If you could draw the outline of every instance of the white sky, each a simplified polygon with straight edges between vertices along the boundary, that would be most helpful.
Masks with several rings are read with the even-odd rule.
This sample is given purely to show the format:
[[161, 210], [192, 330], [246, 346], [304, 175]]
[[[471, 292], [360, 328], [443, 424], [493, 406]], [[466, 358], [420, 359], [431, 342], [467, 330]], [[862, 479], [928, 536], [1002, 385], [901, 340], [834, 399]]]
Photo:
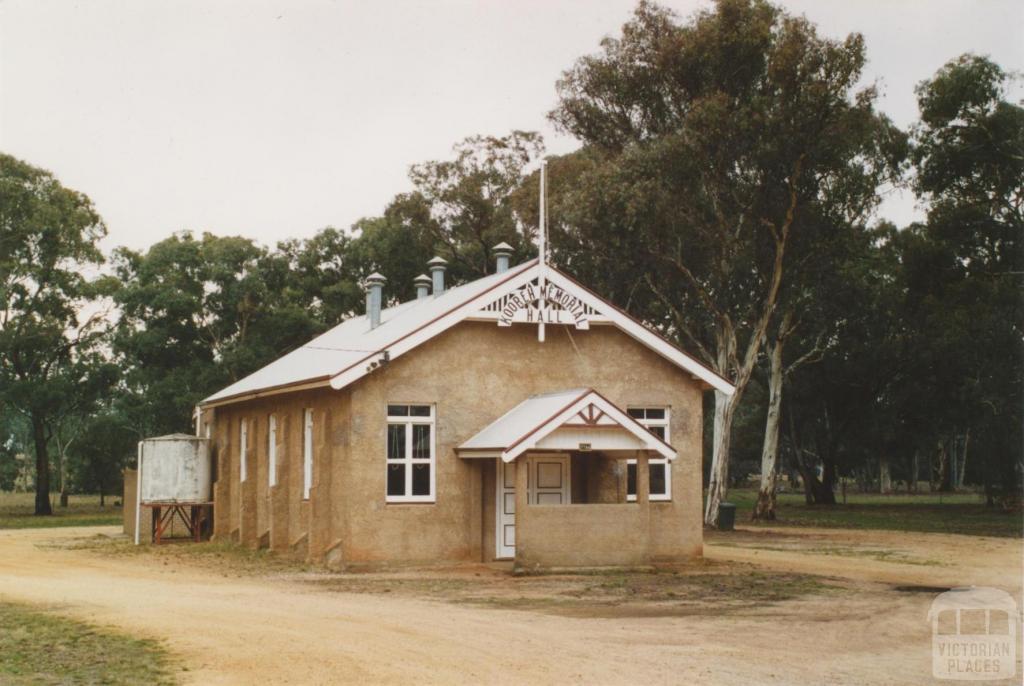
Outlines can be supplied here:
[[[269, 245], [286, 237], [307, 237], [327, 225], [346, 228], [361, 217], [380, 213], [392, 196], [410, 187], [406, 174], [410, 163], [448, 157], [452, 144], [469, 134], [503, 134], [513, 129], [541, 130], [552, 153], [570, 152], [577, 143], [555, 134], [544, 115], [555, 105], [555, 80], [580, 55], [596, 51], [601, 36], [617, 33], [635, 5], [634, 0], [549, 0], [412, 2], [244, 1], [0, 0], [0, 150], [52, 171], [67, 185], [90, 195], [110, 227], [106, 246], [145, 247], [180, 228], [250, 236]], [[913, 86], [956, 55], [969, 51], [987, 54], [1008, 70], [1024, 69], [1024, 3], [1019, 0], [785, 0], [790, 12], [807, 14], [829, 36], [864, 33], [869, 55], [868, 79], [882, 83], [882, 109], [904, 127], [917, 117]], [[912, 197], [888, 199], [883, 213], [901, 225], [915, 216]], [[704, 4], [693, 0], [664, 1], [685, 16]]]

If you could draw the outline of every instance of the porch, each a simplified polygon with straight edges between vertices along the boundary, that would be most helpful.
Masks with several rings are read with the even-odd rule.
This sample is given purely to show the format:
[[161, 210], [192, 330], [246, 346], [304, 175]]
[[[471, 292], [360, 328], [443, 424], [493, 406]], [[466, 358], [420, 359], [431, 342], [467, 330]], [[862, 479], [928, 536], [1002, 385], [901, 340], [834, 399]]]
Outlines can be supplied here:
[[[592, 389], [579, 389], [529, 398], [458, 448], [459, 455], [465, 459], [494, 461], [493, 501], [485, 485], [484, 527], [493, 515], [495, 559], [513, 559], [517, 568], [593, 566], [636, 566], [651, 563], [654, 530], [672, 516], [670, 464], [677, 454], [670, 445]], [[651, 502], [652, 468], [663, 502]]]
[[[648, 493], [648, 455], [641, 452], [635, 455], [638, 492], [634, 501], [628, 501], [623, 489], [603, 490], [597, 495], [591, 490], [582, 503], [571, 498], [568, 502], [545, 504], [529, 486], [531, 464], [545, 464], [541, 461], [532, 463], [529, 457], [544, 460], [544, 456], [529, 455], [514, 462], [516, 481], [513, 555], [516, 568], [595, 566], [635, 566], [650, 563], [649, 545], [652, 522], [651, 505]], [[616, 472], [627, 473], [626, 458], [615, 459], [599, 453], [582, 456], [613, 462]], [[570, 471], [574, 463], [578, 471], [582, 460], [569, 458]], [[582, 463], [591, 468], [597, 463]], [[617, 500], [608, 502], [611, 496]]]

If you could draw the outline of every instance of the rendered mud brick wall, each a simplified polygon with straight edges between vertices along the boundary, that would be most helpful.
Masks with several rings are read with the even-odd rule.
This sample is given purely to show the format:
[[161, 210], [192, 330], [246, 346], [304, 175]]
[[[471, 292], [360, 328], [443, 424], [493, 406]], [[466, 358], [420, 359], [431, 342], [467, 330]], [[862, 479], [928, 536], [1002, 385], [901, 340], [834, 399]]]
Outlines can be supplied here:
[[[593, 387], [619, 406], [667, 406], [671, 408], [671, 443], [680, 453], [671, 465], [673, 502], [651, 504], [651, 518], [663, 524], [648, 542], [648, 554], [668, 561], [701, 553], [700, 433], [702, 429], [701, 387], [691, 376], [613, 327], [596, 325], [586, 332], [551, 326], [545, 343], [536, 341], [536, 327], [524, 324], [502, 329], [490, 322], [464, 322], [341, 391], [325, 388], [284, 393], [205, 411], [203, 421], [211, 421], [218, 467], [215, 494], [215, 536], [339, 565], [449, 561], [487, 561], [494, 558], [494, 467], [489, 460], [458, 459], [454, 448], [530, 395], [576, 387]], [[389, 403], [436, 405], [436, 497], [433, 503], [386, 503], [385, 495], [386, 408]], [[614, 503], [624, 499], [625, 471], [615, 474], [610, 459], [606, 469], [595, 468], [586, 485], [589, 500]], [[303, 410], [314, 411], [314, 468], [310, 498], [303, 499]], [[277, 486], [268, 486], [268, 417], [277, 416]], [[242, 418], [248, 420], [247, 483], [239, 483], [239, 431]], [[606, 522], [606, 514], [596, 509], [591, 516]]]

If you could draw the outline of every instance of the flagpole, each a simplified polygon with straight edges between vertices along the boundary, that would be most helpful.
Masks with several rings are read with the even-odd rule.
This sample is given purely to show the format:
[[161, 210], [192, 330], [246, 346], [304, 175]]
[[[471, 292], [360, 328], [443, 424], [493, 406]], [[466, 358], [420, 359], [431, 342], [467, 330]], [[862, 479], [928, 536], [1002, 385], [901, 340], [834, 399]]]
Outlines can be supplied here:
[[538, 289], [538, 309], [539, 313], [538, 342], [544, 342], [545, 338], [546, 303], [546, 274], [547, 252], [546, 195], [546, 161], [542, 160], [540, 170], [540, 191], [539, 252]]

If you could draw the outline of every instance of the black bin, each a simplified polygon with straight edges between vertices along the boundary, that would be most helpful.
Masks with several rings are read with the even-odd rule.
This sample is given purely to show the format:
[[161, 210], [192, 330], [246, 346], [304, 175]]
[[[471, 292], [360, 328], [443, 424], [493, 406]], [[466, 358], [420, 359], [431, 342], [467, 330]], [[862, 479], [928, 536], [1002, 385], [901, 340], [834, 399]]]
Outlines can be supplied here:
[[730, 531], [734, 530], [736, 508], [735, 504], [727, 502], [721, 502], [719, 506], [718, 515], [718, 530], [723, 531]]

